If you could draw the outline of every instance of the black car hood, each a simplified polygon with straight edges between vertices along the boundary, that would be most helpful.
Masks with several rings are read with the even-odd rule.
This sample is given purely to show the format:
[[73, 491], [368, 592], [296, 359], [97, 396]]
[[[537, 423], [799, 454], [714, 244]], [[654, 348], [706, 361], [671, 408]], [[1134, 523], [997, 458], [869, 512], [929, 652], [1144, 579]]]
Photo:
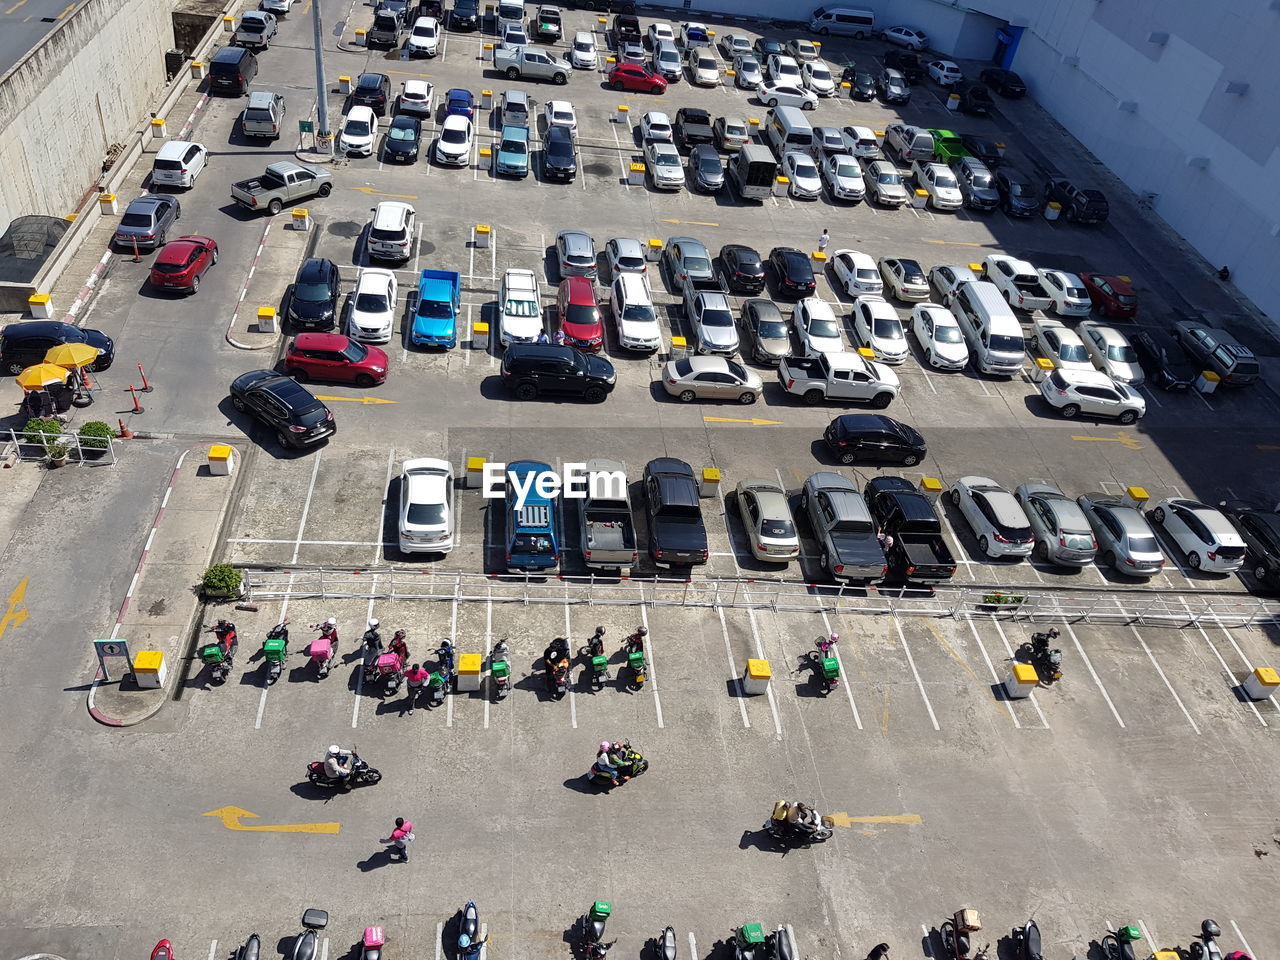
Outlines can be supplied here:
[[288, 309], [290, 314], [301, 320], [319, 320], [328, 318], [333, 316], [335, 312], [336, 300], [312, 301], [301, 300], [290, 297]]
[[587, 374], [591, 377], [601, 379], [610, 379], [614, 377], [615, 372], [613, 366], [607, 359], [594, 355], [586, 355], [585, 358], [587, 362]]

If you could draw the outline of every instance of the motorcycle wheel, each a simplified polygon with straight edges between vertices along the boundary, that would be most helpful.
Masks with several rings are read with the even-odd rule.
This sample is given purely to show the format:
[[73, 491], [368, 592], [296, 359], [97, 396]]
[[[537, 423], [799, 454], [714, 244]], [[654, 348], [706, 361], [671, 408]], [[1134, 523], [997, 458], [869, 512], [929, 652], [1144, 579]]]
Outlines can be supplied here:
[[375, 768], [368, 768], [361, 777], [360, 782], [370, 784], [377, 784], [382, 778], [382, 774]]
[[829, 828], [824, 828], [815, 832], [811, 835], [811, 839], [815, 842], [824, 842], [829, 839], [833, 834], [833, 830]]

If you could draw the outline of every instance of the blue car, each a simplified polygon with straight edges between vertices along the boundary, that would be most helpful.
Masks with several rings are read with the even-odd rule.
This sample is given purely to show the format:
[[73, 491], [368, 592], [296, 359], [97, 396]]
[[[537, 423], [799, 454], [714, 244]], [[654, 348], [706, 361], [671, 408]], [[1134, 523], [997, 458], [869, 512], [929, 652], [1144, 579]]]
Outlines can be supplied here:
[[446, 115], [457, 115], [472, 118], [474, 110], [474, 96], [469, 90], [461, 88], [451, 88], [446, 95]]
[[411, 332], [411, 342], [417, 346], [441, 347], [452, 350], [457, 344], [457, 318], [460, 302], [460, 276], [457, 272], [425, 269], [420, 274], [418, 301], [413, 318]]

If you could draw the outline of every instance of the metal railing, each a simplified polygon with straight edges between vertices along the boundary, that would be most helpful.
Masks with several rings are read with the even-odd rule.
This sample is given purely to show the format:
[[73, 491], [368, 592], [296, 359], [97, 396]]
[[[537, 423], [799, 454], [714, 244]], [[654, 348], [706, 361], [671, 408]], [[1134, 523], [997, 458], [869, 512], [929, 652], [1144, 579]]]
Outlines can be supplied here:
[[114, 449], [114, 439], [109, 437], [92, 437], [82, 438], [77, 434], [42, 435], [38, 440], [27, 440], [27, 434], [10, 429], [9, 439], [3, 442], [5, 449], [14, 451], [21, 460], [32, 461], [41, 461], [49, 459], [50, 448], [62, 443], [67, 449], [67, 462], [93, 466], [114, 464], [116, 460]]
[[1228, 626], [1280, 623], [1280, 602], [1242, 594], [1186, 593], [1174, 591], [1034, 591], [951, 586], [930, 590], [858, 588], [780, 580], [627, 578], [588, 576], [530, 577], [385, 568], [362, 571], [247, 569], [243, 571], [249, 600], [352, 599], [390, 601], [446, 601], [532, 604], [762, 609], [780, 612], [931, 616], [961, 619], [974, 616], [1015, 621], [1108, 623], [1182, 627], [1201, 623]]

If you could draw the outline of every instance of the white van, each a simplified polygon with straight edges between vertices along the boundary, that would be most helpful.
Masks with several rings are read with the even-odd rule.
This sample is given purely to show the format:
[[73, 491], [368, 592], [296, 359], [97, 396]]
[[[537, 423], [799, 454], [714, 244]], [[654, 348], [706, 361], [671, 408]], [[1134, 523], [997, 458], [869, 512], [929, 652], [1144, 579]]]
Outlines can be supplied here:
[[499, 0], [496, 11], [497, 19], [497, 35], [502, 36], [508, 26], [524, 27], [524, 4], [518, 0]]
[[194, 186], [196, 179], [206, 165], [208, 153], [205, 147], [199, 143], [176, 140], [169, 140], [164, 143], [156, 155], [151, 176], [152, 185], [162, 185], [190, 188]]
[[765, 136], [780, 160], [788, 150], [797, 149], [804, 153], [810, 153], [814, 141], [813, 129], [800, 108], [788, 106], [778, 106], [772, 110], [766, 125]]
[[1003, 376], [1015, 376], [1021, 369], [1025, 355], [1024, 337], [1020, 323], [996, 286], [986, 280], [961, 283], [951, 301], [951, 311], [969, 343], [974, 364], [984, 374]]
[[809, 29], [823, 36], [831, 35], [848, 36], [858, 39], [866, 39], [875, 33], [875, 17], [873, 11], [860, 8], [830, 7], [819, 7], [812, 12], [809, 22]]

